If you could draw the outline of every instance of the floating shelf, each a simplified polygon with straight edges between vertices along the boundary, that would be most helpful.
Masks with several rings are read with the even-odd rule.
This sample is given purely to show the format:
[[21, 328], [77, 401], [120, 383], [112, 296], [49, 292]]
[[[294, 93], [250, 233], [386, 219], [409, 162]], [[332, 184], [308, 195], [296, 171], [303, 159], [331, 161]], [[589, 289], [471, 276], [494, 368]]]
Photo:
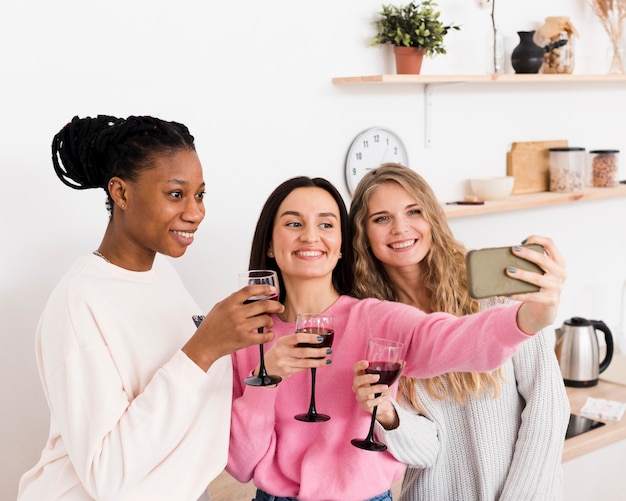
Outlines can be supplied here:
[[512, 195], [501, 201], [487, 201], [482, 205], [444, 205], [444, 210], [448, 218], [452, 218], [504, 212], [530, 208], [588, 200], [605, 199], [626, 196], [626, 185], [621, 184], [616, 187], [608, 188], [587, 188], [580, 192], [566, 193], [544, 192], [529, 194]]
[[333, 77], [332, 82], [336, 84], [423, 84], [421, 85], [452, 83], [485, 83], [489, 84], [510, 83], [525, 83], [537, 84], [541, 83], [612, 82], [626, 82], [626, 74], [595, 74], [591, 75], [565, 74], [487, 74], [465, 75], [428, 75], [382, 74], [378, 75], [339, 77]]

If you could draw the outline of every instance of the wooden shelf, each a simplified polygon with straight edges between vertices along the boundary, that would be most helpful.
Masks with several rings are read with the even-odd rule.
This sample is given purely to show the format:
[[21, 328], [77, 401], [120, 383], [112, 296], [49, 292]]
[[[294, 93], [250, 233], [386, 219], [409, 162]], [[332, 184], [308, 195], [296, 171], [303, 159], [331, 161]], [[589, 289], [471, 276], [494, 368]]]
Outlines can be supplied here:
[[505, 212], [509, 211], [582, 201], [587, 200], [592, 200], [603, 199], [626, 196], [626, 185], [621, 184], [616, 187], [610, 188], [587, 188], [580, 192], [570, 193], [563, 193], [545, 192], [529, 194], [512, 195], [505, 199], [500, 201], [487, 201], [482, 205], [444, 205], [444, 209], [448, 218], [460, 217]]
[[378, 75], [335, 77], [331, 80], [335, 84], [419, 84], [425, 85], [432, 84], [463, 83], [485, 83], [489, 84], [510, 83], [528, 83], [537, 84], [542, 83], [611, 82], [626, 82], [626, 74], [594, 74], [590, 75], [566, 74], [482, 74], [470, 75], [429, 75], [383, 74]]

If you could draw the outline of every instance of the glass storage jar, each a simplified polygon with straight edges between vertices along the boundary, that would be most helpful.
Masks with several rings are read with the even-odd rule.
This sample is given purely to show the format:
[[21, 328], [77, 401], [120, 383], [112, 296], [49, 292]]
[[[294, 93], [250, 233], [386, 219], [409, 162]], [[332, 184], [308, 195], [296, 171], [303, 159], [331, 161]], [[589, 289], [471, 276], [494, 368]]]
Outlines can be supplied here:
[[590, 150], [592, 179], [594, 187], [615, 187], [618, 183], [618, 178], [617, 174], [618, 168], [618, 158], [619, 150]]
[[540, 72], [548, 74], [571, 74], [574, 68], [575, 40], [577, 33], [569, 18], [564, 16], [545, 17], [545, 24], [536, 31], [535, 39], [535, 43], [544, 48], [544, 57]]
[[549, 169], [550, 191], [555, 192], [577, 192], [583, 189], [585, 182], [585, 148], [581, 147], [555, 147], [549, 149]]

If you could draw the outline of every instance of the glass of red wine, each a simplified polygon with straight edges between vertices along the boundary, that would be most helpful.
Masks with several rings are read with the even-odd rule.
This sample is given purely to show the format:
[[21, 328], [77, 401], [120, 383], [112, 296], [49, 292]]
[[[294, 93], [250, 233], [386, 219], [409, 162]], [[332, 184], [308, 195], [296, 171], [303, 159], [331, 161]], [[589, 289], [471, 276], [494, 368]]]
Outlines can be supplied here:
[[[323, 337], [322, 341], [318, 343], [298, 343], [296, 347], [314, 348], [331, 347], [334, 339], [334, 329], [332, 316], [327, 314], [321, 314], [306, 313], [302, 314], [298, 314], [296, 320], [296, 333], [304, 332], [317, 335]], [[311, 370], [311, 392], [309, 408], [307, 413], [301, 414], [294, 416], [296, 420], [308, 422], [321, 422], [330, 420], [330, 416], [323, 414], [317, 412], [315, 399], [316, 369], [314, 366]]]
[[[380, 378], [376, 384], [381, 384], [392, 385], [399, 376], [403, 366], [403, 357], [404, 347], [403, 343], [379, 338], [370, 338], [368, 344], [366, 358], [370, 364], [365, 372], [371, 374], [379, 374]], [[374, 439], [374, 428], [376, 420], [377, 406], [374, 406], [372, 413], [369, 431], [365, 439], [351, 439], [352, 445], [365, 450], [381, 452], [387, 450], [386, 445]], [[380, 393], [375, 393], [376, 397], [380, 396]]]
[[[276, 288], [276, 294], [272, 295], [268, 295], [254, 296], [247, 299], [244, 304], [266, 299], [275, 300], [279, 300], [279, 284], [276, 271], [271, 270], [249, 270], [239, 274], [239, 286], [244, 287], [250, 285], [258, 285], [262, 284], [271, 285]], [[244, 380], [245, 383], [252, 386], [268, 386], [278, 384], [282, 379], [281, 377], [267, 374], [264, 359], [264, 344], [259, 344], [260, 354], [260, 363], [258, 375], [249, 377]], [[263, 328], [259, 328], [258, 332], [263, 334]]]

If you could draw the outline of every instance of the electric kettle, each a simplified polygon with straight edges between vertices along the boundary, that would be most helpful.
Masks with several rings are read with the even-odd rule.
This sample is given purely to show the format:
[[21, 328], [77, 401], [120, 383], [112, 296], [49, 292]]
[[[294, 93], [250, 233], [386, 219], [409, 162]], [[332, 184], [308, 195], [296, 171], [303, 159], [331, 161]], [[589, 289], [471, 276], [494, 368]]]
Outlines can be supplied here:
[[[576, 387], [588, 387], [597, 385], [599, 374], [609, 367], [613, 354], [613, 337], [611, 332], [604, 322], [596, 320], [589, 320], [579, 317], [573, 317], [564, 322], [563, 326], [555, 330], [556, 334], [555, 350], [565, 385]], [[606, 353], [602, 361], [599, 360], [600, 353], [597, 335], [598, 330], [604, 333], [606, 344]]]

